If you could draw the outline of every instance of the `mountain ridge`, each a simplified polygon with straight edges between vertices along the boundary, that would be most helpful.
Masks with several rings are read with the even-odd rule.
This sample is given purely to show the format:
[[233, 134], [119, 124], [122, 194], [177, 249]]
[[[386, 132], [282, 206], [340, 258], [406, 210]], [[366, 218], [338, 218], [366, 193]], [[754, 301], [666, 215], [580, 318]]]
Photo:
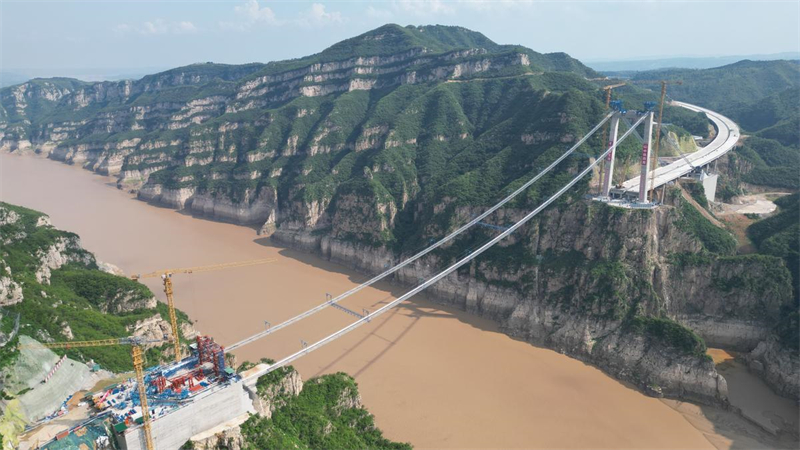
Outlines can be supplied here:
[[[34, 151], [117, 178], [119, 188], [136, 192], [139, 199], [215, 219], [254, 225], [262, 235], [371, 272], [428, 245], [526, 181], [570, 147], [606, 114], [601, 88], [586, 78], [596, 74], [578, 61], [559, 53], [543, 55], [522, 47], [497, 45], [457, 28], [405, 28], [394, 25], [369, 32], [319, 55], [269, 65], [241, 68], [195, 65], [132, 81], [83, 85], [44, 81], [0, 90], [4, 119], [0, 121], [0, 151]], [[660, 385], [667, 395], [695, 397], [711, 402], [725, 402], [726, 388], [702, 352], [705, 344], [688, 327], [707, 339], [747, 350], [771, 332], [771, 326], [751, 313], [755, 307], [776, 311], [747, 290], [736, 291], [738, 309], [721, 300], [727, 294], [711, 284], [715, 297], [705, 316], [696, 315], [691, 283], [681, 283], [684, 275], [725, 286], [731, 278], [779, 291], [787, 282], [779, 259], [743, 260], [732, 255], [735, 239], [685, 204], [668, 205], [657, 213], [601, 207], [583, 200], [591, 182], [585, 178], [529, 227], [441, 284], [435, 295], [513, 328], [514, 335], [605, 365], [624, 347], [625, 357], [607, 367], [612, 373], [643, 386]], [[572, 155], [489, 221], [499, 226], [541, 202], [571, 178], [605, 144], [595, 135], [582, 153]], [[472, 230], [451, 245], [429, 254], [431, 268], [449, 262], [489, 239], [484, 228]], [[628, 109], [655, 98], [655, 94], [631, 86], [624, 90]], [[663, 374], [673, 357], [685, 363], [689, 374]], [[742, 275], [745, 266], [757, 264], [776, 277]], [[638, 145], [632, 139], [620, 148], [620, 155], [636, 155]], [[663, 241], [689, 256], [672, 258]], [[688, 122], [707, 126], [703, 118], [692, 114]], [[407, 283], [427, 275], [418, 271], [407, 279], [397, 279]], [[634, 236], [663, 235], [643, 243]], [[434, 42], [437, 51], [430, 51], [419, 42]], [[635, 374], [626, 369], [638, 364]]]

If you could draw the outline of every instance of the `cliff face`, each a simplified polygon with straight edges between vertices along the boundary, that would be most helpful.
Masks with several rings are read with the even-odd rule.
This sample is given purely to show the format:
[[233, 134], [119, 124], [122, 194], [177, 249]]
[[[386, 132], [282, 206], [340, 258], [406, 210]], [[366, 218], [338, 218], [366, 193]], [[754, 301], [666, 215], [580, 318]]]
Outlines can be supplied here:
[[[118, 178], [118, 187], [138, 192], [141, 199], [223, 220], [262, 225], [267, 233], [279, 226], [298, 228], [323, 228], [347, 215], [348, 195], [364, 189], [383, 205], [383, 231], [371, 238], [390, 241], [393, 216], [410, 200], [487, 163], [502, 164], [505, 159], [517, 160], [516, 169], [489, 189], [493, 191], [529, 171], [535, 160], [552, 148], [572, 141], [603, 113], [592, 85], [584, 80], [595, 72], [563, 54], [543, 55], [522, 47], [498, 45], [480, 34], [457, 27], [402, 27], [388, 25], [335, 45], [319, 54], [296, 60], [243, 66], [197, 64], [131, 81], [89, 83], [67, 79], [39, 79], [0, 90], [0, 151], [35, 150], [55, 159]], [[446, 168], [447, 161], [458, 155], [460, 160]]]
[[[239, 418], [227, 428], [215, 430], [193, 437], [190, 442], [196, 449], [305, 448], [358, 448], [410, 450], [410, 445], [392, 442], [384, 438], [380, 430], [375, 426], [373, 416], [363, 407], [355, 379], [343, 373], [328, 374], [310, 379], [304, 383], [299, 374], [290, 366], [286, 366], [260, 377], [251, 385], [246, 386], [258, 414]], [[268, 360], [262, 360], [255, 370], [266, 368]], [[252, 368], [241, 373], [245, 379]]]
[[[728, 392], [724, 379], [716, 373], [713, 363], [700, 355], [699, 348], [680, 344], [681, 338], [659, 331], [662, 326], [680, 329], [682, 324], [697, 333], [711, 345], [750, 351], [771, 334], [780, 306], [791, 299], [789, 275], [778, 258], [718, 256], [706, 251], [703, 242], [686, 225], [681, 206], [665, 206], [653, 211], [622, 210], [585, 200], [549, 210], [476, 261], [428, 288], [434, 300], [498, 321], [508, 334], [592, 362], [612, 374], [653, 392], [710, 402], [725, 401]], [[403, 256], [388, 250], [334, 237], [345, 230], [334, 225], [328, 236], [280, 229], [271, 238], [277, 242], [317, 253], [328, 259], [368, 273], [378, 273]], [[395, 274], [392, 281], [411, 286], [431, 276], [467, 249], [488, 238], [478, 230]], [[499, 224], [521, 218], [523, 210], [499, 211]], [[476, 213], [472, 208], [457, 209], [456, 216], [473, 217]]]
[[800, 399], [800, 380], [798, 376], [800, 372], [800, 358], [797, 354], [789, 352], [773, 337], [762, 342], [746, 356], [745, 360], [750, 370], [761, 376], [772, 389], [780, 395], [797, 400]]
[[[93, 255], [82, 248], [77, 235], [54, 228], [47, 217], [39, 212], [0, 202], [0, 239], [3, 243], [0, 258], [0, 306], [4, 307], [0, 321], [0, 333], [5, 337], [24, 334], [43, 342], [116, 338], [134, 335], [160, 339], [171, 339], [172, 332], [166, 318], [166, 307], [158, 303], [147, 287], [129, 279], [100, 270]], [[116, 371], [130, 370], [130, 359], [126, 349], [121, 347], [80, 349], [82, 358], [95, 360], [105, 368]], [[14, 344], [0, 346], [0, 372], [13, 370], [15, 357], [19, 354]], [[193, 331], [183, 318], [183, 337], [188, 337]], [[148, 344], [147, 348], [159, 347], [155, 344]], [[170, 350], [163, 347], [165, 356]]]
[[[543, 55], [522, 47], [498, 45], [479, 34], [455, 27], [385, 27], [339, 43], [319, 54], [296, 60], [249, 66], [194, 65], [131, 81], [95, 84], [63, 79], [39, 80], [0, 90], [0, 150], [34, 149], [56, 159], [118, 177], [118, 187], [138, 191], [139, 198], [213, 218], [255, 225], [279, 241], [374, 274], [470, 219], [543, 168], [592, 127], [605, 112], [596, 87], [585, 80], [597, 74], [564, 54]], [[431, 291], [438, 300], [499, 321], [510, 334], [581, 357], [655, 392], [718, 401], [725, 399], [724, 382], [700, 354], [704, 344], [683, 325], [701, 335], [710, 344], [749, 352], [771, 333], [771, 324], [788, 293], [786, 273], [777, 258], [732, 258], [733, 239], [678, 201], [652, 212], [618, 210], [575, 200], [587, 187], [582, 182], [556, 207], [466, 268], [435, 285]], [[489, 221], [499, 227], [521, 217], [571, 177], [601, 143], [591, 139], [581, 154], [575, 154]], [[395, 275], [395, 282], [413, 285], [495, 233], [482, 227]], [[0, 279], [6, 298], [17, 298], [15, 286]]]

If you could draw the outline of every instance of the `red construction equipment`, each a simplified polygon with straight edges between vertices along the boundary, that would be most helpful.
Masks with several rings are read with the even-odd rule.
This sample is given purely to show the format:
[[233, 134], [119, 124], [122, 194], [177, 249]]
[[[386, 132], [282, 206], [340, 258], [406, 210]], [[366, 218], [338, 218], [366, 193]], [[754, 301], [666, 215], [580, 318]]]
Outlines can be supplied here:
[[218, 344], [209, 336], [196, 336], [198, 358], [201, 365], [207, 362], [212, 362], [215, 375], [218, 376], [225, 370], [225, 358], [224, 347]]

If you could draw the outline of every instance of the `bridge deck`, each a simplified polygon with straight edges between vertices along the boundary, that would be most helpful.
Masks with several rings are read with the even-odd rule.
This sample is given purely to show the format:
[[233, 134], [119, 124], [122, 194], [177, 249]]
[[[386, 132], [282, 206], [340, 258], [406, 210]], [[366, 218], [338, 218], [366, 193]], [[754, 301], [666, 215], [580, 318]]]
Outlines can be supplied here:
[[[717, 135], [709, 144], [684, 158], [680, 158], [669, 165], [657, 168], [655, 172], [654, 189], [691, 172], [696, 167], [700, 167], [712, 162], [725, 154], [733, 148], [738, 140], [740, 135], [739, 127], [730, 119], [711, 110], [687, 103], [674, 101], [672, 104], [697, 112], [704, 112], [709, 119], [713, 122], [717, 130]], [[611, 189], [614, 194], [629, 194], [634, 193], [638, 194], [640, 181], [640, 176], [624, 181], [622, 189]]]

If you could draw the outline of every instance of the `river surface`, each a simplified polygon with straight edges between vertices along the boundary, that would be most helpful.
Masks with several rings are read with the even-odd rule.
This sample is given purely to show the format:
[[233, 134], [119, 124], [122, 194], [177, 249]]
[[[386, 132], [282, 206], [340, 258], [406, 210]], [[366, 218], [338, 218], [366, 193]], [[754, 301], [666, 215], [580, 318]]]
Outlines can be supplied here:
[[[305, 357], [295, 364], [304, 379], [341, 370], [356, 377], [365, 406], [376, 416], [376, 423], [390, 439], [410, 442], [419, 448], [695, 448], [736, 447], [737, 436], [710, 421], [703, 427], [695, 425], [674, 405], [646, 396], [586, 364], [563, 355], [502, 335], [495, 323], [432, 303], [419, 295], [367, 325]], [[115, 188], [112, 179], [39, 157], [0, 154], [0, 200], [46, 212], [56, 227], [78, 233], [85, 248], [95, 253], [98, 259], [117, 265], [128, 274], [272, 257], [278, 260], [270, 264], [174, 276], [176, 305], [196, 321], [196, 328], [226, 346], [263, 329], [265, 320], [275, 324], [324, 301], [326, 293], [339, 294], [365, 279], [363, 275], [307, 254], [272, 246], [268, 239], [259, 238], [251, 228], [194, 218], [176, 211], [148, 205]], [[330, 307], [319, 314], [236, 351], [238, 362], [266, 357], [277, 359], [299, 349], [302, 341], [312, 342], [352, 322], [352, 317]], [[397, 287], [380, 283], [342, 302], [354, 311], [375, 308], [403, 292]], [[158, 279], [145, 282], [163, 299]], [[705, 420], [705, 406], [690, 412]]]

